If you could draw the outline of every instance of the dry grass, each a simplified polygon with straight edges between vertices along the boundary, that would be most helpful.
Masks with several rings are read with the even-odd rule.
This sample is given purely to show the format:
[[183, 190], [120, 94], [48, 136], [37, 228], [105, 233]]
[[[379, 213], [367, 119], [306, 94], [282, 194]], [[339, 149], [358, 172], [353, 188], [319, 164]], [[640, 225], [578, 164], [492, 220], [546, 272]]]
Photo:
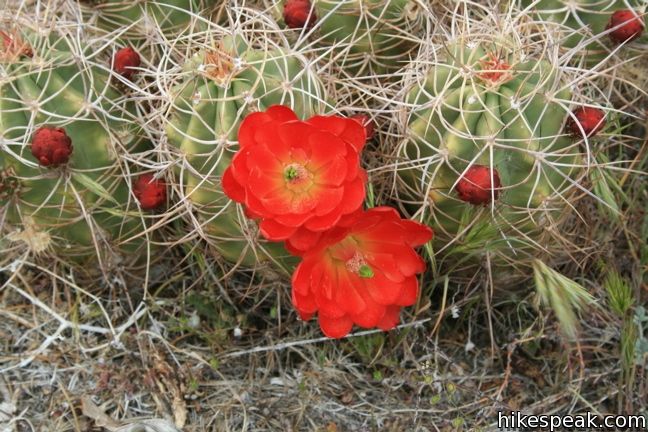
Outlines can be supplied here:
[[[544, 414], [627, 413], [648, 415], [648, 381], [646, 352], [628, 356], [642, 334], [632, 320], [648, 294], [648, 193], [645, 186], [648, 168], [646, 56], [628, 61], [613, 57], [609, 65], [586, 77], [594, 91], [618, 117], [618, 126], [596, 153], [619, 211], [611, 213], [598, 194], [582, 193], [560, 235], [571, 245], [569, 253], [553, 255], [552, 266], [585, 288], [598, 301], [578, 315], [576, 336], [567, 338], [550, 309], [540, 306], [529, 282], [491, 296], [487, 272], [449, 279], [435, 266], [436, 258], [427, 251], [431, 270], [423, 279], [419, 303], [404, 314], [400, 328], [391, 332], [357, 331], [339, 342], [322, 338], [315, 322], [301, 323], [290, 305], [289, 284], [276, 274], [252, 269], [235, 270], [209, 251], [196, 230], [178, 236], [178, 225], [190, 213], [182, 202], [160, 217], [156, 227], [169, 234], [163, 245], [169, 253], [149, 268], [146, 284], [121, 272], [106, 282], [89, 281], [79, 269], [50, 263], [20, 250], [11, 250], [0, 237], [0, 250], [12, 252], [0, 256], [0, 431], [243, 431], [442, 431], [495, 429], [498, 411], [520, 410]], [[375, 75], [340, 78], [330, 51], [319, 49], [306, 39], [300, 40], [340, 113], [368, 113], [381, 130], [366, 152], [364, 163], [370, 168], [387, 159], [403, 134], [398, 120], [398, 80], [407, 74], [405, 68], [386, 81]], [[149, 138], [159, 140], [167, 92], [175, 76], [164, 70], [179, 72], [189, 44], [206, 36], [198, 31], [170, 41], [158, 32], [140, 46], [148, 55], [140, 82], [128, 95], [148, 108], [139, 112]], [[449, 31], [453, 18], [470, 10], [444, 2], [418, 2], [428, 12], [423, 33]], [[393, 202], [393, 168], [369, 169], [374, 202]], [[634, 304], [621, 314], [610, 307], [611, 290], [609, 274], [614, 271], [629, 287]], [[22, 2], [23, 10], [57, 10], [68, 20], [79, 20], [82, 15], [75, 1]], [[137, 161], [141, 168], [160, 171], [168, 168], [167, 156], [157, 148]], [[228, 19], [258, 20], [250, 6], [267, 7], [266, 2], [237, 1]], [[86, 31], [110, 43], [119, 37], [104, 34], [91, 23]], [[267, 40], [289, 44], [293, 36], [275, 32]], [[585, 180], [586, 191], [595, 190], [591, 180]], [[211, 29], [235, 25], [226, 20]]]

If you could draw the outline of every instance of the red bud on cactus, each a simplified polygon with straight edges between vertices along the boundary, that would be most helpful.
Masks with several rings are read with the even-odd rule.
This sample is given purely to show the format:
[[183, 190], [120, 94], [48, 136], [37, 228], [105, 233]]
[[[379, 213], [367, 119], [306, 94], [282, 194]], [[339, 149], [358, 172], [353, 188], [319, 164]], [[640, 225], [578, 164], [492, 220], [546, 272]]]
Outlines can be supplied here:
[[483, 165], [472, 165], [464, 174], [456, 185], [456, 189], [461, 200], [477, 205], [490, 203], [493, 198], [497, 199], [501, 184], [499, 174], [496, 170]]
[[350, 117], [359, 122], [365, 129], [367, 140], [371, 140], [374, 136], [375, 128], [375, 124], [369, 116], [365, 114], [357, 114]]
[[73, 149], [71, 139], [67, 135], [64, 129], [55, 127], [44, 126], [36, 130], [32, 138], [31, 149], [32, 154], [39, 162], [43, 166], [55, 166], [67, 163], [71, 154]]
[[312, 9], [310, 0], [287, 0], [284, 6], [284, 10], [283, 14], [286, 25], [290, 28], [297, 29], [308, 28], [315, 24], [317, 18], [313, 9]]
[[606, 27], [607, 30], [614, 29], [609, 34], [612, 41], [618, 44], [631, 41], [640, 37], [644, 30], [644, 23], [637, 13], [628, 9], [615, 11]]
[[572, 113], [576, 120], [570, 116], [567, 122], [567, 125], [573, 136], [578, 137], [583, 137], [583, 131], [586, 137], [590, 137], [596, 135], [605, 125], [605, 113], [601, 110], [597, 108], [587, 107], [581, 107], [574, 110]]
[[133, 192], [143, 210], [151, 210], [161, 207], [166, 201], [166, 183], [160, 179], [155, 179], [152, 174], [146, 173], [148, 174], [143, 174], [138, 177], [133, 187]]
[[113, 70], [117, 73], [128, 79], [130, 79], [136, 72], [135, 68], [139, 67], [141, 62], [139, 54], [133, 49], [128, 46], [117, 51], [113, 59]]

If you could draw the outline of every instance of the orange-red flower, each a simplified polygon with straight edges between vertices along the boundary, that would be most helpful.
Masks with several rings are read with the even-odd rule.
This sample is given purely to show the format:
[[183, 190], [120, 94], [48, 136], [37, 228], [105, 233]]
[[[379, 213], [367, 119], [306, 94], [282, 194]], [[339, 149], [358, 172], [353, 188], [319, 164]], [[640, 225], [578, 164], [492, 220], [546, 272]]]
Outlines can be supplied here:
[[238, 136], [240, 148], [223, 176], [222, 183], [223, 189], [230, 198], [245, 205], [246, 214], [260, 220], [260, 233], [270, 241], [288, 241], [291, 251], [305, 251], [318, 241], [320, 233], [334, 227], [344, 216], [355, 212], [361, 207], [365, 197], [366, 174], [360, 166], [360, 153], [366, 141], [365, 130], [356, 120], [335, 116], [315, 116], [305, 121], [299, 120], [293, 111], [286, 107], [277, 105], [269, 108], [266, 112], [253, 113], [246, 117], [240, 127]]
[[396, 210], [388, 207], [377, 207], [347, 218], [332, 229], [322, 234], [316, 245], [305, 253], [292, 278], [292, 302], [303, 319], [309, 319], [317, 312], [322, 331], [329, 337], [340, 338], [348, 334], [354, 324], [364, 328], [377, 327], [384, 330], [392, 329], [399, 321], [400, 307], [414, 305], [418, 295], [418, 285], [417, 274], [424, 271], [425, 263], [413, 249], [428, 242], [434, 236], [431, 229], [416, 222], [401, 219]]

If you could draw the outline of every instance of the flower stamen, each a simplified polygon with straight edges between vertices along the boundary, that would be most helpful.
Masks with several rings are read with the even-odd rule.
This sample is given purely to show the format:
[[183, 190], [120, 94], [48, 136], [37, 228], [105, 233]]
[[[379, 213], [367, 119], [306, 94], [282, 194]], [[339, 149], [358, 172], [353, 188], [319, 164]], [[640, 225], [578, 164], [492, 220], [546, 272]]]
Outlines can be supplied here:
[[284, 178], [287, 182], [292, 183], [297, 183], [307, 178], [308, 176], [308, 172], [305, 167], [299, 164], [294, 163], [286, 166], [284, 170]]
[[372, 278], [374, 275], [373, 269], [369, 266], [362, 255], [358, 252], [356, 252], [353, 257], [346, 262], [346, 266], [347, 270], [358, 275], [363, 278]]

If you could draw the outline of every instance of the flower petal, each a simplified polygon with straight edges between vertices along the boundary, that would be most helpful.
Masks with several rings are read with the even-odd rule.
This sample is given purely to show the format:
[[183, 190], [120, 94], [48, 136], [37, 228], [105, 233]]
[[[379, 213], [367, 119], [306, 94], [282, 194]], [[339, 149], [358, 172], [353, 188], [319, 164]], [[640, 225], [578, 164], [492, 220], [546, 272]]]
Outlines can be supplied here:
[[263, 127], [263, 125], [272, 121], [272, 116], [271, 116], [264, 112], [255, 112], [246, 116], [239, 127], [238, 136], [239, 147], [242, 149], [246, 147], [255, 145], [256, 143], [254, 137], [256, 131]]
[[319, 216], [323, 216], [333, 211], [341, 202], [345, 198], [344, 194], [345, 190], [341, 187], [335, 188], [322, 187], [317, 193], [318, 200], [317, 207], [313, 210], [315, 210], [315, 215]]
[[406, 236], [407, 242], [411, 247], [415, 247], [423, 245], [432, 239], [434, 234], [433, 230], [429, 227], [417, 222], [408, 220], [403, 220], [401, 222], [407, 234]]
[[305, 228], [314, 231], [323, 231], [332, 228], [340, 220], [341, 216], [338, 212], [332, 212], [320, 217], [315, 217], [311, 219], [305, 224]]
[[286, 106], [282, 105], [274, 105], [267, 108], [266, 112], [272, 119], [278, 122], [287, 122], [292, 121], [299, 120], [297, 116], [293, 110]]
[[365, 306], [361, 313], [351, 315], [351, 319], [358, 325], [364, 328], [368, 328], [375, 327], [385, 313], [386, 307], [375, 302], [371, 298], [367, 293], [365, 289], [361, 291]]
[[233, 200], [241, 203], [245, 201], [245, 191], [235, 179], [234, 179], [231, 168], [227, 168], [224, 173], [221, 182], [223, 190], [227, 196]]
[[292, 295], [292, 301], [294, 306], [300, 314], [312, 314], [318, 311], [317, 305], [313, 297], [309, 295], [303, 296], [297, 292], [293, 290]]
[[362, 296], [357, 288], [363, 289], [359, 281], [354, 281], [347, 271], [340, 271], [338, 274], [337, 290], [335, 294], [335, 300], [346, 313], [351, 315], [355, 315], [363, 313], [367, 306], [367, 305]]
[[274, 176], [268, 175], [268, 173], [258, 169], [254, 169], [250, 174], [247, 185], [247, 190], [256, 196], [260, 200], [269, 195], [279, 193], [284, 183], [282, 179], [278, 179]]
[[394, 282], [402, 282], [405, 278], [400, 271], [397, 261], [391, 253], [375, 253], [366, 254], [366, 259], [371, 266], [380, 269], [388, 279]]
[[317, 131], [308, 135], [310, 154], [310, 164], [316, 170], [325, 165], [331, 162], [334, 157], [345, 157], [347, 153], [347, 146], [339, 137], [327, 132], [317, 132]]
[[295, 251], [299, 255], [300, 255], [312, 248], [316, 245], [322, 234], [318, 232], [314, 232], [304, 228], [299, 228], [287, 241], [291, 251]]
[[265, 219], [261, 221], [259, 227], [260, 231], [264, 238], [271, 241], [281, 241], [286, 239], [295, 232], [295, 228], [291, 227], [287, 227], [278, 223], [271, 219]]
[[385, 313], [378, 323], [377, 322], [377, 327], [383, 330], [388, 330], [392, 329], [396, 327], [400, 321], [400, 314], [401, 308], [398, 306], [387, 306]]
[[360, 208], [361, 208], [364, 202], [366, 194], [365, 187], [365, 181], [359, 177], [352, 182], [345, 185], [345, 193], [343, 202], [339, 210], [341, 214], [346, 214], [354, 212]]
[[326, 165], [321, 168], [317, 173], [315, 177], [315, 183], [322, 185], [333, 186], [340, 186], [346, 180], [348, 167], [347, 160], [341, 157], [336, 156]]
[[396, 300], [395, 304], [399, 306], [410, 306], [416, 303], [419, 291], [418, 286], [418, 281], [416, 276], [412, 276], [405, 279], [402, 283], [402, 289], [398, 299]]
[[370, 279], [366, 281], [367, 292], [376, 303], [384, 305], [389, 305], [394, 304], [401, 294], [401, 283], [392, 281], [384, 276], [383, 272], [378, 269], [374, 269], [374, 276]]
[[319, 317], [319, 321], [320, 327], [323, 333], [327, 336], [331, 338], [341, 338], [347, 335], [351, 330], [353, 325], [353, 321], [349, 317], [345, 316], [340, 317], [336, 318], [329, 317], [320, 313]]

